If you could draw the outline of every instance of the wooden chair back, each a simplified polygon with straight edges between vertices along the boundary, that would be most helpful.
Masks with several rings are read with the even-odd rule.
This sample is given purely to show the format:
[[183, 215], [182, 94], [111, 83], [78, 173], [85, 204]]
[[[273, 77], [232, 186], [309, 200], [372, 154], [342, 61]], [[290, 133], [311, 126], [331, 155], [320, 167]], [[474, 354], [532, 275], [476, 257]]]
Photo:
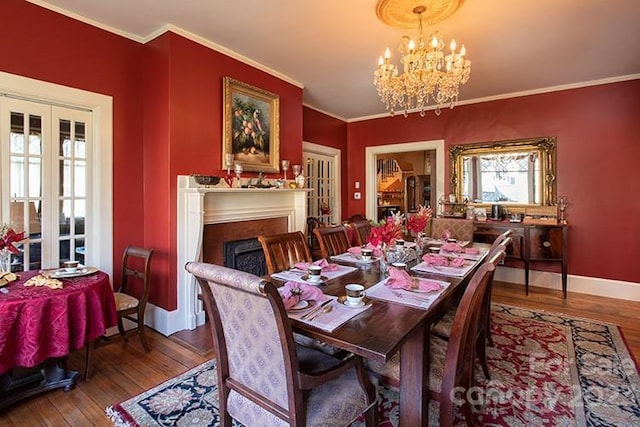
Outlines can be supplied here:
[[511, 238], [510, 237], [513, 233], [513, 231], [509, 229], [504, 232], [497, 237], [496, 238], [492, 244], [489, 253], [490, 254], [497, 250], [498, 246], [502, 244], [502, 242], [509, 238], [509, 239], [508, 243], [504, 246], [508, 246], [511, 242]]
[[300, 231], [285, 233], [278, 234], [257, 236], [262, 247], [265, 257], [268, 274], [272, 274], [281, 271], [291, 269], [296, 263], [303, 262], [312, 262], [311, 254], [304, 234]]
[[322, 257], [327, 260], [332, 256], [344, 253], [351, 247], [349, 238], [346, 229], [342, 224], [338, 226], [316, 228], [314, 231], [319, 243]]
[[[456, 312], [448, 344], [444, 365], [441, 390], [439, 394], [440, 408], [440, 426], [453, 426], [454, 418], [454, 412], [456, 404], [453, 400], [463, 390], [462, 396], [466, 396], [466, 392], [473, 386], [476, 345], [476, 338], [478, 334], [478, 325], [482, 315], [483, 301], [495, 267], [505, 255], [504, 251], [498, 251], [476, 271], [463, 295]], [[471, 406], [466, 398], [462, 408], [469, 425], [472, 421]]]
[[363, 221], [356, 221], [351, 223], [351, 225], [354, 229], [354, 234], [355, 244], [359, 246], [365, 245], [368, 241], [371, 231], [372, 227], [371, 223], [368, 219]]

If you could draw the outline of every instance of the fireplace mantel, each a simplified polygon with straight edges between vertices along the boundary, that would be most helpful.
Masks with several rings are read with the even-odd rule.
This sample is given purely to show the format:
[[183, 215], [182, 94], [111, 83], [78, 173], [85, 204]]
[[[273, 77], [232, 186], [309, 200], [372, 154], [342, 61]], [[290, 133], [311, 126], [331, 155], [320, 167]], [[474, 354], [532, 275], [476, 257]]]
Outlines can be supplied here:
[[306, 222], [306, 198], [308, 189], [287, 189], [227, 188], [223, 186], [207, 187], [196, 183], [193, 177], [181, 175], [178, 179], [177, 210], [177, 260], [178, 316], [174, 317], [180, 324], [179, 329], [193, 329], [204, 322], [204, 313], [197, 298], [198, 292], [197, 285], [191, 274], [187, 273], [184, 267], [187, 262], [202, 259], [203, 230], [205, 225], [272, 218], [287, 218], [288, 231], [305, 230]]

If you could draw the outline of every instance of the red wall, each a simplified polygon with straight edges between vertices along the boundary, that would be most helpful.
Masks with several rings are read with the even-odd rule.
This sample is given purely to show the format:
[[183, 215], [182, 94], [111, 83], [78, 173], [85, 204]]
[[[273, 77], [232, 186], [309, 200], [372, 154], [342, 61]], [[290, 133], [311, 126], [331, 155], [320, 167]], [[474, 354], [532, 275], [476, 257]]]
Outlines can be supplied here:
[[114, 271], [119, 271], [123, 249], [130, 244], [144, 245], [142, 222], [143, 217], [142, 140], [142, 62], [140, 58], [144, 48], [140, 44], [74, 20], [22, 0], [3, 0], [0, 15], [0, 38], [3, 42], [0, 58], [0, 71], [113, 96], [113, 193], [114, 238], [113, 257]]
[[[308, 107], [303, 107], [303, 140], [309, 142], [341, 150], [342, 171], [348, 170], [348, 160], [346, 156], [347, 148], [347, 123]], [[341, 184], [342, 192], [341, 203], [343, 207], [347, 207], [350, 191], [348, 185], [348, 179], [347, 175], [344, 171], [341, 175]], [[346, 208], [342, 208], [342, 219], [346, 219], [350, 215], [346, 215]]]
[[[557, 194], [567, 196], [571, 204], [567, 212], [570, 227], [568, 274], [636, 282], [640, 282], [640, 270], [636, 267], [640, 254], [640, 197], [636, 194], [640, 184], [640, 175], [637, 170], [640, 159], [640, 80], [631, 81], [463, 106], [443, 110], [438, 118], [432, 112], [422, 119], [416, 114], [348, 123], [348, 181], [365, 182], [364, 147], [396, 143], [444, 139], [447, 148], [453, 145], [542, 136], [557, 136]], [[364, 200], [348, 200], [347, 214], [365, 211]]]
[[[175, 309], [177, 301], [176, 274], [177, 243], [176, 239], [177, 193], [177, 176], [196, 173], [221, 175], [222, 171], [223, 77], [228, 76], [279, 95], [280, 111], [280, 158], [298, 162], [302, 155], [302, 89], [173, 33], [166, 33], [147, 44], [145, 74], [150, 77], [145, 82], [144, 104], [145, 112], [144, 159], [145, 181], [144, 197], [146, 208], [144, 223], [146, 244], [157, 249], [154, 267], [161, 281], [152, 296], [152, 302], [170, 310]], [[258, 176], [254, 173], [244, 173], [247, 177]], [[272, 174], [266, 178], [277, 178], [280, 174]]]

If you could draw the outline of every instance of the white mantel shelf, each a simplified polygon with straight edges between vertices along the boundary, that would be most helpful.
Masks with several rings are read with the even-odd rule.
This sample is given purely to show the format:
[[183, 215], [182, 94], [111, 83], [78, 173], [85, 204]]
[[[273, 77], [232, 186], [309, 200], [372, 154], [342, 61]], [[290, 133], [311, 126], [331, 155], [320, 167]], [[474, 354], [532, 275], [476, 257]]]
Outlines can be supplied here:
[[177, 262], [178, 312], [173, 318], [175, 330], [192, 329], [204, 321], [204, 314], [197, 299], [198, 291], [195, 279], [184, 268], [187, 262], [202, 260], [202, 241], [204, 225], [275, 218], [287, 218], [288, 231], [306, 230], [306, 199], [309, 189], [273, 188], [228, 188], [224, 182], [215, 186], [206, 186], [197, 184], [192, 176], [178, 175], [177, 202]]

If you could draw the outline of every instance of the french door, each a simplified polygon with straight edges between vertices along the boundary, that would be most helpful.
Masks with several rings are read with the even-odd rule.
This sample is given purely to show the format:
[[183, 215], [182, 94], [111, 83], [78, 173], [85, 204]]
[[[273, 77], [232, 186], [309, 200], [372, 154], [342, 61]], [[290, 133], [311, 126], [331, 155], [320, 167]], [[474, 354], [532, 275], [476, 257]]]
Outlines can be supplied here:
[[307, 187], [311, 189], [307, 197], [307, 215], [313, 217], [317, 217], [322, 222], [326, 224], [339, 223], [341, 219], [340, 176], [340, 151], [328, 147], [324, 147], [309, 143], [304, 143], [303, 159], [305, 164], [304, 169], [307, 179]]
[[12, 271], [59, 267], [66, 260], [77, 260], [84, 264], [86, 255], [86, 241], [91, 235], [90, 230], [85, 230], [85, 224], [90, 217], [92, 139], [92, 114], [88, 111], [11, 98], [0, 98], [0, 141], [1, 185], [0, 190], [3, 222], [7, 223], [17, 232], [24, 231], [27, 239], [20, 249], [22, 253], [12, 256]]

